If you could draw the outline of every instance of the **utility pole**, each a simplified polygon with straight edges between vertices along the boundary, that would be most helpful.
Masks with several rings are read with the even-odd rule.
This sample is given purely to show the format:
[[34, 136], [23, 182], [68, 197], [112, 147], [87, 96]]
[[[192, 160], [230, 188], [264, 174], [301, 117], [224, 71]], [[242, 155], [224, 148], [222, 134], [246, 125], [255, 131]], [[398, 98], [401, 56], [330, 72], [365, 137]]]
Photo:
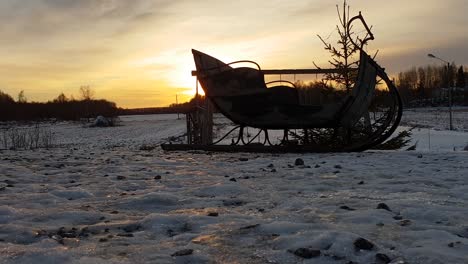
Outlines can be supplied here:
[[449, 123], [450, 130], [453, 130], [453, 126], [452, 109], [452, 87], [450, 77], [450, 63], [447, 63], [447, 72], [448, 86], [449, 100], [449, 115], [450, 125]]
[[449, 113], [449, 129], [452, 130], [453, 130], [453, 125], [452, 106], [452, 90], [450, 78], [450, 62], [447, 61], [436, 56], [432, 54], [428, 54], [428, 57], [436, 59], [441, 61], [447, 64], [447, 79], [448, 89]]

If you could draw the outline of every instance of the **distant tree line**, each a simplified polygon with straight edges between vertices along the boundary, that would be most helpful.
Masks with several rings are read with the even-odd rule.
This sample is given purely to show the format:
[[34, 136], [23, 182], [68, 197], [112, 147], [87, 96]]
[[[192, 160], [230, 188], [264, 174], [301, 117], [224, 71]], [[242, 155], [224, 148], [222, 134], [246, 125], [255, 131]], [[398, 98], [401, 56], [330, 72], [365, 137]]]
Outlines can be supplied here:
[[436, 66], [430, 65], [422, 67], [413, 67], [406, 71], [399, 73], [396, 81], [396, 85], [400, 92], [403, 101], [406, 106], [431, 106], [448, 105], [448, 97], [449, 87], [451, 87], [452, 93], [452, 101], [454, 105], [468, 105], [468, 90], [467, 86], [468, 80], [468, 74], [462, 65], [458, 67], [454, 63], [449, 66]]
[[146, 108], [126, 109], [118, 108], [118, 115], [124, 115], [157, 114], [169, 114], [182, 113], [186, 113], [196, 110], [197, 105], [202, 106], [204, 104], [205, 96], [199, 95], [194, 97], [188, 102], [176, 104], [172, 104], [166, 107], [154, 107]]
[[77, 100], [73, 98], [69, 98], [62, 93], [52, 100], [44, 103], [40, 102], [28, 102], [23, 90], [20, 92], [16, 101], [9, 95], [0, 90], [0, 121], [23, 120], [34, 120], [49, 119], [53, 118], [63, 120], [78, 120], [82, 118], [92, 118], [100, 115], [108, 117], [113, 117], [117, 115], [118, 109], [115, 103], [106, 100], [102, 100], [93, 99], [94, 92], [87, 85], [80, 88], [81, 99]]

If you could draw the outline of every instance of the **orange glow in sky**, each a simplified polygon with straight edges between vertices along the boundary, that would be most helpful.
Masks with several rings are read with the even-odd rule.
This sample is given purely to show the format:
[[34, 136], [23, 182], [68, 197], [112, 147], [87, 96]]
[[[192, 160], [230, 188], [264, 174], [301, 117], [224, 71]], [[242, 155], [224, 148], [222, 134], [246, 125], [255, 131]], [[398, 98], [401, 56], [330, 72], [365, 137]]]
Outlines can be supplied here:
[[[328, 55], [316, 35], [329, 36], [337, 23], [336, 6], [342, 1], [316, 0], [283, 1], [279, 0], [238, 1], [216, 0], [196, 1], [174, 0], [38, 0], [32, 1], [0, 0], [0, 90], [15, 97], [22, 89], [30, 101], [44, 101], [51, 100], [63, 92], [68, 96], [78, 97], [79, 86], [88, 85], [95, 91], [96, 98], [103, 98], [116, 102], [118, 106], [128, 108], [166, 106], [174, 102], [177, 95], [179, 102], [189, 101], [195, 90], [195, 78], [190, 74], [194, 67], [191, 51], [192, 47], [227, 62], [246, 59], [257, 61], [263, 68], [314, 68], [314, 62], [323, 67], [327, 67]], [[352, 15], [362, 11], [368, 23], [372, 25], [376, 40], [369, 45], [369, 52], [380, 50], [377, 59], [391, 74], [418, 65], [438, 63], [427, 58], [426, 53], [432, 53], [458, 64], [468, 64], [468, 17], [465, 13], [467, 1], [459, 0], [372, 1], [364, 0], [349, 0]]]

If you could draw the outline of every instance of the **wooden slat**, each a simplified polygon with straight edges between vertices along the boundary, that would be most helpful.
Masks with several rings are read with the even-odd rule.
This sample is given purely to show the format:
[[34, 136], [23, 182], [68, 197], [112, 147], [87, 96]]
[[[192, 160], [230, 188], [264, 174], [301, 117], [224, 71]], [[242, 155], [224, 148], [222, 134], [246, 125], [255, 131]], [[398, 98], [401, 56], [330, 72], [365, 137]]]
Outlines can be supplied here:
[[[260, 70], [266, 75], [270, 75], [289, 74], [321, 74], [340, 73], [345, 71], [338, 69], [263, 69], [265, 70]], [[355, 69], [349, 69], [352, 70], [357, 70], [357, 68]]]
[[[335, 69], [263, 69], [265, 70], [260, 70], [266, 75], [270, 75], [289, 74], [321, 74], [340, 73], [344, 71], [345, 70]], [[192, 76], [196, 76], [198, 75], [197, 71], [193, 71], [191, 72]], [[358, 70], [357, 68], [353, 68], [349, 71]]]

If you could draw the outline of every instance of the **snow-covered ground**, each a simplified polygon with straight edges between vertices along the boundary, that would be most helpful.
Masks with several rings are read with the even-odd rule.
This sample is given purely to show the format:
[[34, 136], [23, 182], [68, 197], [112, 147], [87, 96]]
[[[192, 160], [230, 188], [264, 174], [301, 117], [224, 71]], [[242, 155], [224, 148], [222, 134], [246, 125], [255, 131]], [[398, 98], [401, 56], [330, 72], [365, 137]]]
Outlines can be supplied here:
[[[367, 151], [362, 153], [314, 154], [269, 154], [178, 152], [165, 152], [156, 146], [170, 137], [181, 135], [185, 129], [185, 120], [172, 115], [122, 117], [122, 125], [110, 128], [89, 128], [77, 123], [58, 123], [48, 126], [55, 132], [57, 148], [20, 151], [0, 150], [0, 263], [344, 263], [468, 263], [468, 152], [462, 151], [468, 142], [468, 133], [436, 130], [434, 125], [413, 130], [414, 142], [418, 142], [416, 151]], [[427, 120], [416, 114], [409, 114], [405, 121]], [[303, 159], [304, 165], [295, 165], [298, 158]]]
[[[449, 113], [449, 107], [433, 107], [431, 108], [418, 108], [406, 109], [401, 122], [402, 125], [425, 127], [427, 127], [438, 130], [448, 130], [450, 122]], [[452, 118], [453, 126], [455, 130], [468, 132], [468, 107], [452, 107]]]

